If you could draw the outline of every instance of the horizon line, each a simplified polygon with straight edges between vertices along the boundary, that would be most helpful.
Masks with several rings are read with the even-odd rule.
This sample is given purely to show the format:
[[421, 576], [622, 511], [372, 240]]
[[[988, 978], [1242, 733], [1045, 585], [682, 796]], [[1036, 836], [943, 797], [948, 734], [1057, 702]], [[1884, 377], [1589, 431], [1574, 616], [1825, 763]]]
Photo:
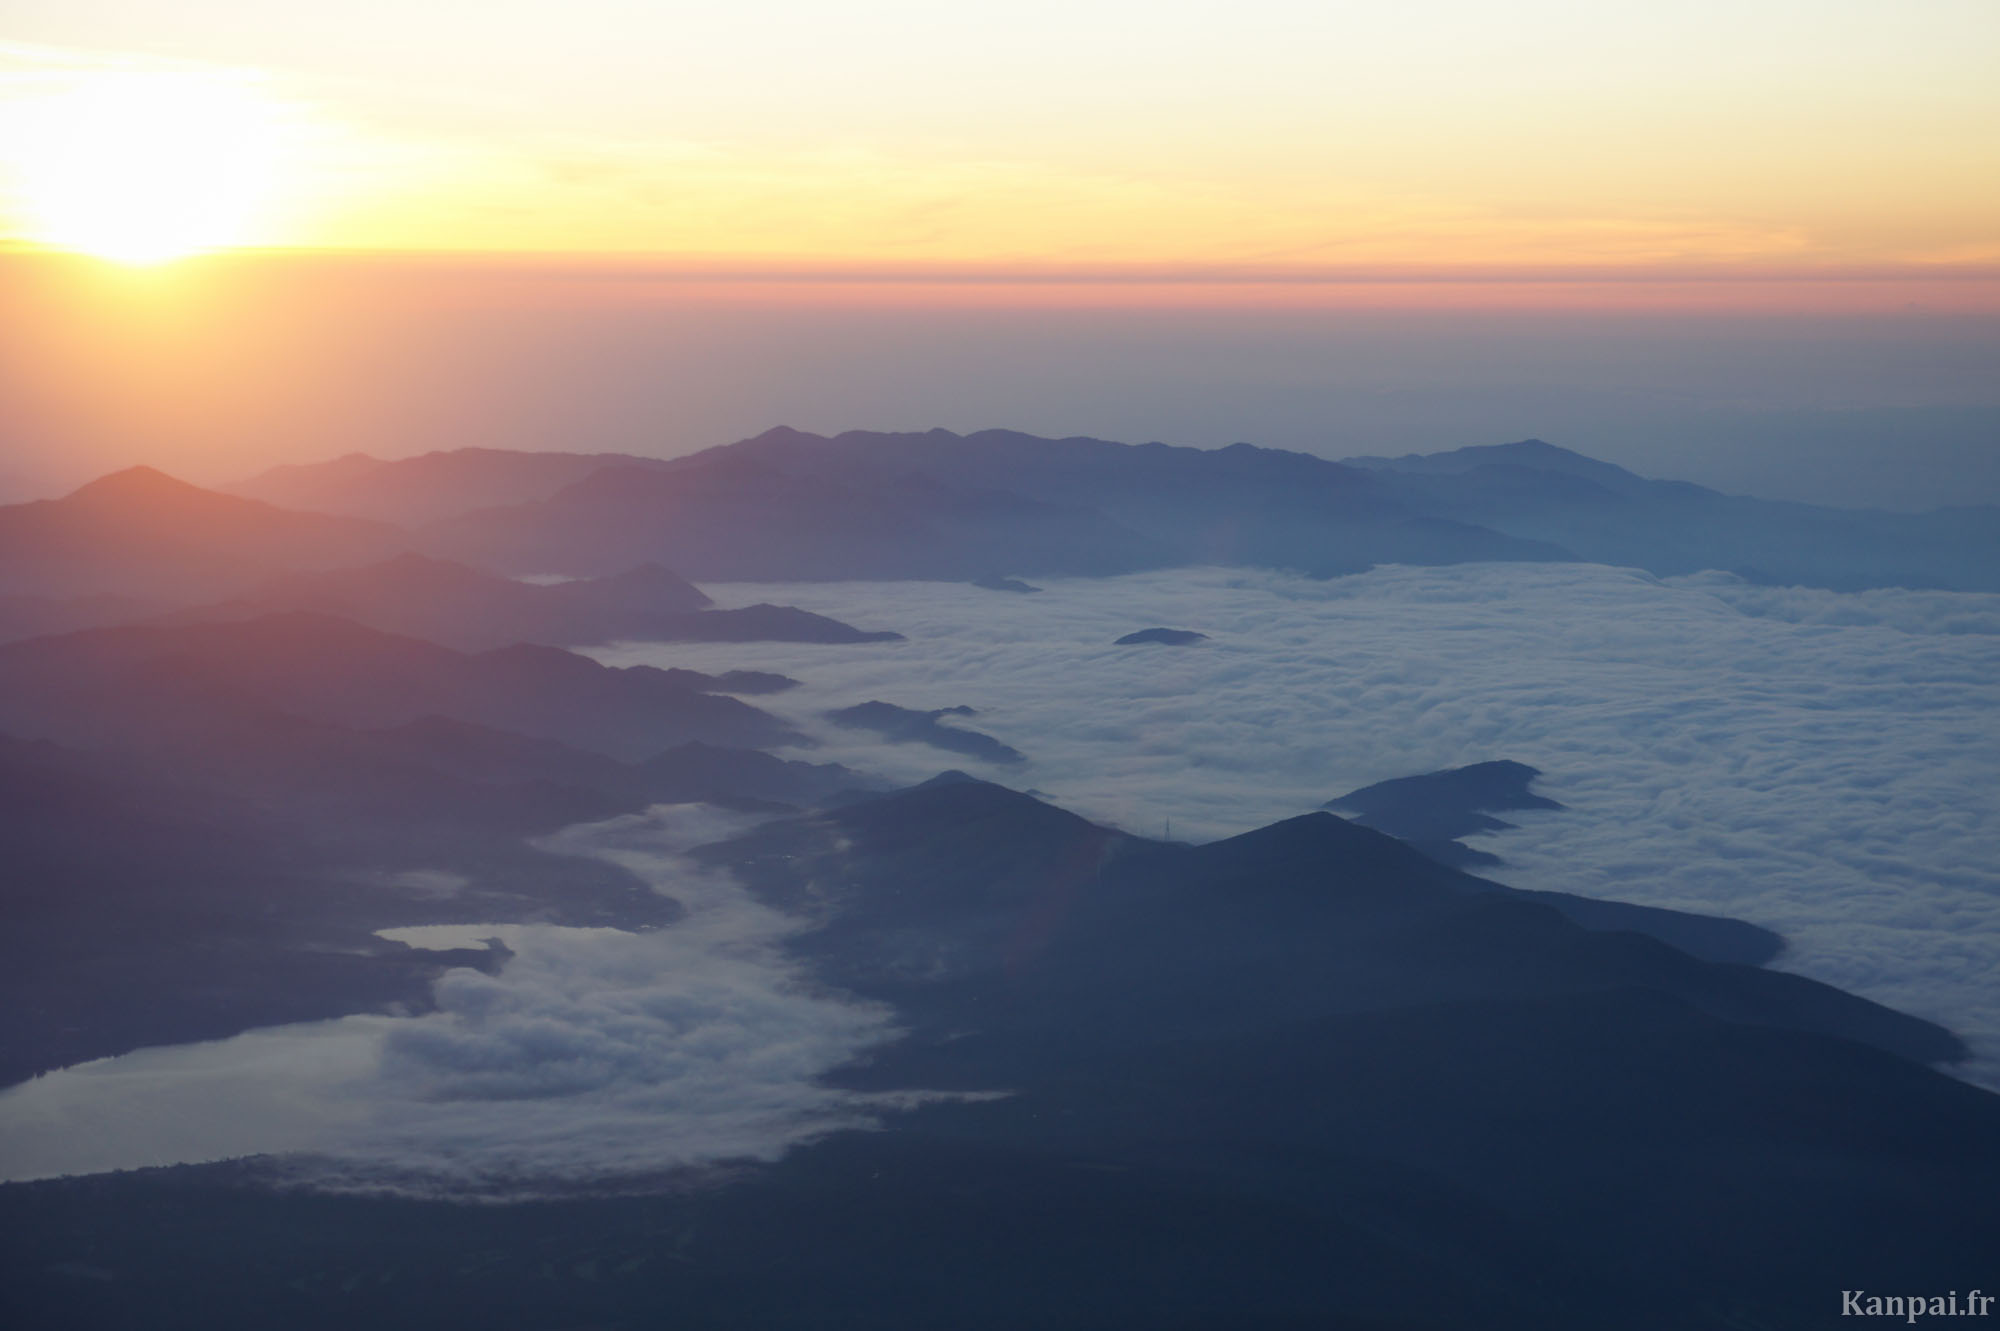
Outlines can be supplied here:
[[0, 261], [48, 261], [138, 272], [276, 262], [389, 265], [508, 270], [552, 276], [639, 279], [704, 283], [774, 283], [859, 285], [1212, 286], [1410, 286], [1760, 284], [2000, 283], [2000, 262], [1963, 264], [1884, 263], [1819, 266], [1700, 264], [1509, 265], [1365, 264], [1268, 266], [1242, 263], [1127, 264], [993, 261], [890, 262], [797, 256], [768, 259], [666, 252], [262, 246], [229, 247], [138, 267], [64, 248], [0, 239]]

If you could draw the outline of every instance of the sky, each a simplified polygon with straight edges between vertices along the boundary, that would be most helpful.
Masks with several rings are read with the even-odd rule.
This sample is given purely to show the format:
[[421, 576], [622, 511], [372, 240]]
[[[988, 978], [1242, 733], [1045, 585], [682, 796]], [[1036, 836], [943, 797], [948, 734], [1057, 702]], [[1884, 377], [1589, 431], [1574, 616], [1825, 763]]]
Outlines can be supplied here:
[[1670, 7], [1563, 0], [1420, 0], [1395, 6], [1272, 0], [1032, 0], [940, 6], [908, 0], [770, 0], [726, 6], [610, 0], [276, 6], [244, 0], [16, 0], [6, 19], [8, 84], [19, 99], [118, 70], [236, 83], [271, 107], [289, 182], [256, 242], [361, 248], [633, 253], [867, 264], [1196, 265], [1258, 268], [1668, 265], [1776, 269], [1955, 267], [2000, 264], [1993, 147], [2000, 125], [2000, 13], [1984, 0], [1700, 0]]
[[697, 5], [619, 0], [278, 6], [241, 0], [14, 0], [0, 23], [0, 380], [10, 399], [0, 499], [51, 493], [108, 467], [146, 460], [202, 481], [355, 449], [394, 455], [471, 444], [682, 452], [769, 428], [1014, 428], [1209, 445], [1242, 439], [1338, 455], [1543, 437], [1656, 473], [1790, 497], [1910, 507], [2000, 496], [2000, 49], [2000, 10], [1985, 0], [1708, 0], [1678, 5], [1428, 0], [1394, 6], [1242, 0]]

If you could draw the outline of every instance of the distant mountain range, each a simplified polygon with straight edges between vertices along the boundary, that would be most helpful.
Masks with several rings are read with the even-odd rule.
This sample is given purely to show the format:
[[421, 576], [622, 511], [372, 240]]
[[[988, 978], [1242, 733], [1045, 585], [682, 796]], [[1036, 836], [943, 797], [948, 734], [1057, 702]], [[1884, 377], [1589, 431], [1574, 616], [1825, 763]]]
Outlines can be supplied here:
[[2000, 508], [1968, 507], [1917, 514], [1838, 509], [1729, 496], [1685, 482], [1649, 480], [1536, 439], [1397, 459], [1355, 458], [1349, 464], [1367, 468], [1405, 501], [1432, 514], [1562, 546], [1589, 561], [1638, 567], [1663, 576], [1718, 568], [1760, 583], [1822, 586], [1845, 590], [1879, 586], [1933, 587], [1960, 590], [2000, 590]]
[[334, 515], [398, 516], [418, 523], [421, 549], [503, 571], [595, 576], [654, 560], [700, 579], [937, 577], [989, 582], [1007, 574], [1099, 574], [1192, 563], [1245, 564], [1331, 575], [1387, 563], [1581, 559], [1640, 567], [1665, 576], [1714, 566], [1755, 580], [1844, 588], [1893, 585], [2000, 590], [2000, 513], [1980, 507], [1914, 515], [1834, 509], [1727, 496], [1686, 483], [1652, 480], [1537, 440], [1398, 459], [1358, 458], [1345, 463], [1244, 444], [1213, 450], [1028, 436], [1010, 431], [810, 434], [785, 428], [671, 461], [608, 455], [515, 455], [472, 450], [393, 462], [356, 458], [269, 473], [236, 489]]
[[698, 580], [883, 579], [919, 577], [965, 581], [1000, 572], [1115, 574], [1174, 562], [1172, 548], [1074, 500], [1045, 501], [1008, 490], [962, 488], [916, 474], [865, 467], [844, 473], [788, 471], [761, 458], [714, 450], [667, 466], [606, 468], [542, 500], [459, 515], [422, 530], [427, 547], [447, 557], [508, 572], [591, 576], [647, 561], [662, 562]]
[[[1683, 482], [1655, 481], [1537, 440], [1402, 458], [1327, 459], [1241, 444], [1214, 451], [1030, 436], [1012, 432], [812, 435], [785, 428], [679, 459], [466, 450], [389, 462], [354, 455], [327, 464], [278, 468], [219, 495], [139, 467], [100, 479], [64, 498], [0, 508], [0, 636], [108, 621], [117, 596], [168, 608], [249, 597], [273, 604], [354, 591], [311, 581], [265, 586], [285, 574], [352, 568], [407, 553], [509, 576], [542, 574], [597, 581], [655, 565], [698, 580], [943, 579], [1012, 587], [1011, 575], [1102, 575], [1189, 564], [1253, 565], [1335, 576], [1382, 564], [1584, 560], [1636, 567], [1664, 576], [1718, 567], [1753, 581], [1850, 589], [1883, 585], [2000, 591], [2000, 510], [1967, 507], [1917, 515], [1825, 508], [1728, 496]], [[778, 636], [828, 642], [803, 620], [754, 606], [731, 619], [685, 620], [670, 636], [724, 641]], [[547, 641], [598, 630], [546, 605], [531, 612], [518, 615]]]

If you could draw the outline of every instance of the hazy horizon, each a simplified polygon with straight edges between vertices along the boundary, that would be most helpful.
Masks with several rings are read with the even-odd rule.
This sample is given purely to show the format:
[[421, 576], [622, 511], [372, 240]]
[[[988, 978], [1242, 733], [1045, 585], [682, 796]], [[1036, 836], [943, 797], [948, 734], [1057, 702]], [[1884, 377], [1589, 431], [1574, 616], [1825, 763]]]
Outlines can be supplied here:
[[1979, 283], [1951, 298], [1898, 281], [1668, 284], [1649, 281], [1033, 283], [702, 279], [675, 272], [482, 259], [257, 257], [193, 261], [153, 273], [22, 254], [0, 259], [16, 297], [0, 321], [0, 394], [11, 445], [0, 471], [0, 499], [51, 497], [106, 471], [143, 462], [200, 484], [225, 484], [273, 466], [361, 452], [385, 458], [464, 447], [677, 456], [787, 425], [815, 432], [988, 428], [1213, 447], [1244, 441], [1331, 457], [1437, 451], [1537, 437], [1649, 475], [1769, 498], [1911, 510], [2000, 499], [2000, 323]]

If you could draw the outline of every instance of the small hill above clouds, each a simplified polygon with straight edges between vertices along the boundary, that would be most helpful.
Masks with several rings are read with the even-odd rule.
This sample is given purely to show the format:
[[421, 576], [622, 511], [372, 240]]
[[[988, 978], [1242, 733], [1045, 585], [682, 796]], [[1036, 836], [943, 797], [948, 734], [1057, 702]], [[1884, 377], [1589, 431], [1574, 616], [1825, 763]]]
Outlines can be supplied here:
[[1171, 646], [1188, 646], [1208, 640], [1208, 635], [1196, 631], [1159, 627], [1155, 627], [1129, 633], [1114, 640], [1114, 645], [1132, 645], [1153, 644]]
[[1499, 760], [1378, 782], [1330, 800], [1322, 808], [1350, 812], [1361, 824], [1415, 844], [1433, 857], [1456, 866], [1499, 861], [1458, 844], [1459, 837], [1507, 829], [1513, 825], [1489, 816], [1491, 812], [1523, 809], [1560, 810], [1564, 806], [1529, 790], [1539, 770], [1511, 760]]
[[826, 713], [827, 718], [845, 727], [872, 731], [890, 743], [918, 743], [994, 763], [1011, 764], [1025, 762], [1023, 753], [985, 733], [943, 723], [946, 717], [976, 714], [972, 708], [959, 706], [923, 711], [875, 700]]
[[1029, 584], [1021, 580], [1002, 576], [991, 576], [975, 579], [971, 582], [972, 586], [985, 590], [1008, 592], [1016, 594], [1029, 594], [1038, 593], [1044, 589]]
[[383, 558], [409, 547], [409, 534], [386, 524], [282, 509], [260, 501], [204, 490], [144, 466], [101, 477], [62, 498], [0, 507], [0, 594], [69, 596], [112, 594], [177, 601], [232, 593], [284, 571], [338, 566]]

